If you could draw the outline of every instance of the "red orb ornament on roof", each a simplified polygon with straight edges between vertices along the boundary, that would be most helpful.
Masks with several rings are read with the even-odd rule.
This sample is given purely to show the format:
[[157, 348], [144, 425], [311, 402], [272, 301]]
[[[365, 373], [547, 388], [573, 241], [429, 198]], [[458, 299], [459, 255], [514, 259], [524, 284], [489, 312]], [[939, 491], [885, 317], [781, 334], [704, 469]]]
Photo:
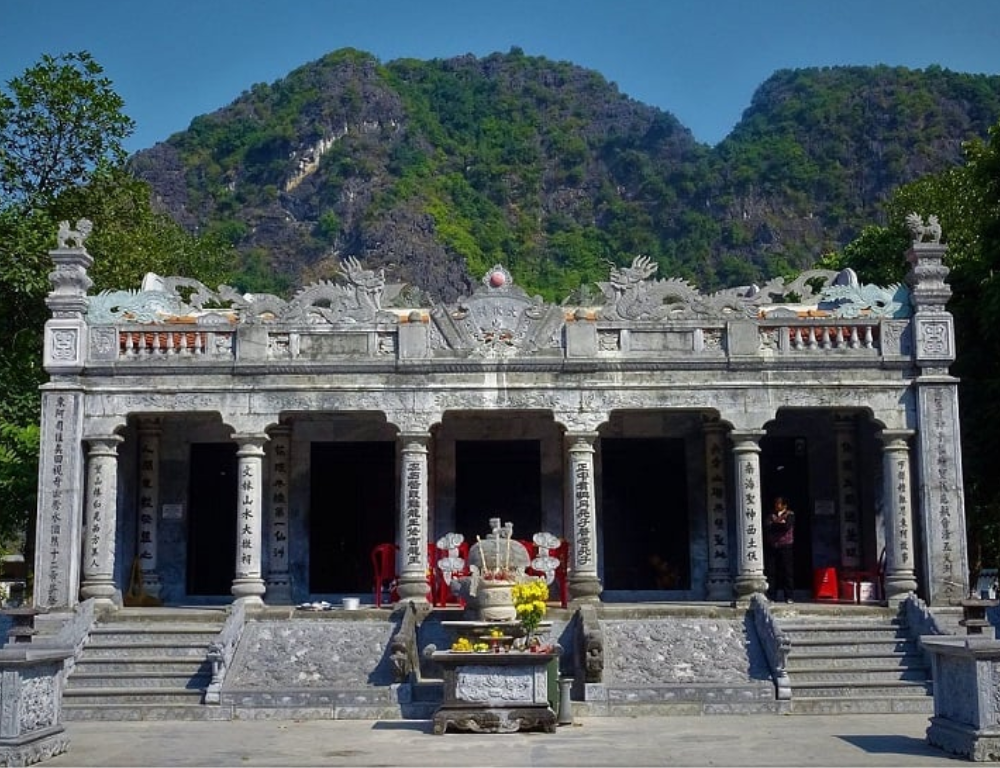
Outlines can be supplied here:
[[502, 271], [496, 270], [491, 273], [489, 280], [491, 286], [497, 288], [501, 287], [506, 283], [506, 278]]

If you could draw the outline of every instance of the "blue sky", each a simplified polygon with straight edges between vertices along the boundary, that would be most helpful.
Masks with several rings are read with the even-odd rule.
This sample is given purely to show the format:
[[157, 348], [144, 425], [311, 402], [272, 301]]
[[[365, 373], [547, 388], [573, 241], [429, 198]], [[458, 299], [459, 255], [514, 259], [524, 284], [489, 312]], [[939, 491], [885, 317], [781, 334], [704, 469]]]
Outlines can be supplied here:
[[146, 148], [187, 127], [193, 117], [224, 107], [255, 83], [270, 83], [335, 49], [351, 47], [371, 53], [383, 62], [405, 57], [424, 59], [447, 58], [468, 53], [481, 56], [519, 46], [526, 54], [568, 61], [597, 71], [630, 97], [673, 113], [701, 141], [712, 145], [724, 138], [749, 104], [755, 89], [777, 69], [819, 66], [883, 64], [919, 68], [934, 64], [959, 72], [1000, 74], [1000, 2], [996, 0], [561, 0], [0, 0], [0, 82], [5, 83], [37, 62], [41, 55], [86, 50], [102, 65], [138, 126], [125, 147], [130, 151]]

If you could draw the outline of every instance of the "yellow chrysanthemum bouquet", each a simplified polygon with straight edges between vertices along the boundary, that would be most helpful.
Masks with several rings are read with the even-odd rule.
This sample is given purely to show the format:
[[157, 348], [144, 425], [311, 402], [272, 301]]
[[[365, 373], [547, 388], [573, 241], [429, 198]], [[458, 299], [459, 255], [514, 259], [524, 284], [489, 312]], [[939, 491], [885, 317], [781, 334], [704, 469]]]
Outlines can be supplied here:
[[546, 612], [549, 592], [547, 583], [541, 579], [533, 579], [512, 585], [512, 596], [518, 620], [529, 638], [535, 633]]

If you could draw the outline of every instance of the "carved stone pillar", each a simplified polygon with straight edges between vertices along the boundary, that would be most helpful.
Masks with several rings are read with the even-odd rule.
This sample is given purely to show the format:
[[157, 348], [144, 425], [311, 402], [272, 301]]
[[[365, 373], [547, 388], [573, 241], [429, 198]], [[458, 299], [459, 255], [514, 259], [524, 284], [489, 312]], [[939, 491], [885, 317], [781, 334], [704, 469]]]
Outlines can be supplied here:
[[87, 478], [82, 566], [81, 595], [83, 599], [94, 598], [99, 603], [113, 608], [121, 605], [121, 593], [114, 581], [116, 529], [117, 525], [118, 446], [123, 441], [119, 434], [88, 438], [89, 448], [87, 459]]
[[730, 437], [733, 442], [735, 473], [735, 491], [734, 496], [737, 520], [737, 547], [738, 569], [734, 584], [734, 592], [738, 602], [748, 601], [755, 592], [766, 592], [768, 586], [764, 571], [763, 532], [760, 469], [760, 440], [767, 434], [761, 430], [732, 431]]
[[159, 498], [159, 463], [161, 427], [158, 419], [141, 419], [138, 430], [139, 444], [139, 495], [137, 509], [138, 518], [137, 535], [137, 555], [139, 559], [143, 592], [158, 599], [162, 587], [158, 568], [158, 520]]
[[706, 507], [707, 521], [706, 521], [708, 556], [707, 600], [731, 600], [733, 595], [733, 584], [728, 526], [729, 518], [727, 500], [725, 437], [724, 427], [717, 420], [705, 424]]
[[291, 584], [288, 551], [289, 546], [288, 501], [290, 474], [290, 430], [287, 426], [274, 427], [270, 432], [269, 473], [270, 522], [269, 529], [268, 575], [266, 581], [266, 596], [269, 604], [291, 604]]
[[83, 449], [83, 395], [77, 391], [61, 389], [42, 391], [37, 523], [34, 560], [34, 606], [40, 608], [71, 608], [79, 601], [85, 501], [86, 464]]
[[429, 591], [427, 572], [429, 565], [427, 556], [428, 502], [428, 443], [431, 436], [426, 432], [405, 432], [398, 435], [401, 457], [401, 471], [399, 537], [400, 548], [397, 591], [401, 602], [427, 603]]
[[916, 437], [915, 464], [918, 473], [919, 511], [923, 534], [923, 552], [922, 571], [926, 592], [922, 597], [930, 605], [948, 605], [967, 596], [969, 592], [967, 544], [957, 380], [935, 381], [931, 376], [921, 376], [917, 382], [917, 398], [919, 429]]
[[910, 465], [910, 454], [907, 440], [915, 433], [911, 430], [884, 430], [878, 434], [883, 443], [883, 502], [886, 518], [886, 552], [884, 581], [885, 587], [885, 598], [889, 605], [898, 605], [909, 592], [915, 592], [918, 586], [915, 577], [912, 522], [912, 503]]
[[264, 452], [263, 444], [269, 439], [265, 434], [234, 433], [232, 437], [238, 443], [237, 518], [237, 551], [235, 555], [235, 577], [232, 584], [231, 591], [237, 601], [247, 604], [262, 605], [265, 586], [262, 576], [262, 527], [263, 503], [262, 471]]
[[576, 432], [566, 434], [568, 461], [568, 481], [570, 501], [569, 507], [572, 515], [572, 536], [571, 559], [568, 570], [568, 591], [571, 602], [597, 602], [603, 588], [598, 575], [596, 551], [597, 530], [594, 473], [594, 446], [598, 436], [598, 432]]
[[913, 318], [914, 359], [921, 370], [916, 382], [918, 430], [914, 449], [923, 544], [922, 576], [927, 590], [923, 597], [930, 605], [944, 605], [965, 597], [969, 591], [960, 425], [958, 415], [958, 380], [948, 373], [956, 357], [954, 319], [946, 307], [952, 292], [947, 280], [949, 270], [944, 264], [947, 248], [940, 240], [940, 234], [932, 234], [933, 242], [921, 242], [925, 233], [915, 229], [915, 240], [906, 258], [912, 267], [906, 278], [912, 290], [911, 299], [915, 310]]

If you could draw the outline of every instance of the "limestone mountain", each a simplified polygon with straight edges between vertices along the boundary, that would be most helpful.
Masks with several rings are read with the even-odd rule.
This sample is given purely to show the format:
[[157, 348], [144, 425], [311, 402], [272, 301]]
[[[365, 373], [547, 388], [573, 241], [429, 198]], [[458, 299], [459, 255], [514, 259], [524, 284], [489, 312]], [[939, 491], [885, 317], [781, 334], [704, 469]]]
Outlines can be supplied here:
[[608, 262], [622, 264], [643, 253], [657, 263], [660, 275], [686, 277], [708, 290], [807, 267], [822, 253], [845, 244], [879, 215], [879, 203], [897, 185], [960, 162], [962, 141], [982, 136], [1000, 116], [1000, 77], [886, 67], [845, 67], [779, 71], [761, 85], [734, 131], [715, 148], [698, 142], [673, 115], [630, 98], [597, 72], [513, 50], [505, 54], [382, 63], [367, 53], [345, 48], [298, 68], [274, 84], [255, 84], [230, 105], [192, 121], [188, 129], [132, 157], [133, 172], [151, 184], [157, 203], [191, 231], [221, 231], [244, 256], [243, 288], [278, 291], [332, 275], [342, 259], [352, 256], [386, 270], [387, 279], [433, 289], [435, 299], [450, 300], [468, 291], [490, 266], [501, 261], [523, 287], [553, 300], [607, 277]]

